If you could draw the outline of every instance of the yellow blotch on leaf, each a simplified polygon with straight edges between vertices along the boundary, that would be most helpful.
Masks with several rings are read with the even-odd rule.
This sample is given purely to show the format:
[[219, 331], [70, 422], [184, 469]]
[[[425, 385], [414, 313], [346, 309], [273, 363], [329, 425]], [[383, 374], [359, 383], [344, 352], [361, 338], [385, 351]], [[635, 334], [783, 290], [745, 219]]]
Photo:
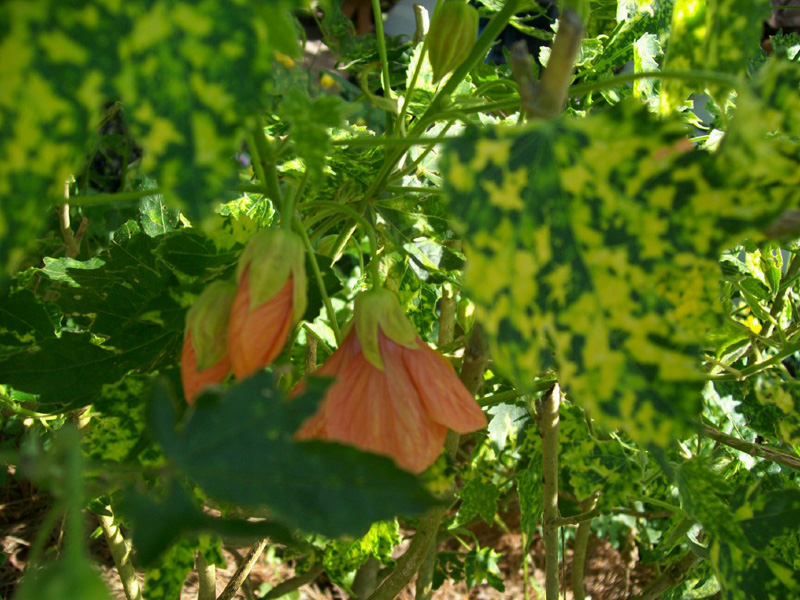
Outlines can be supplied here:
[[53, 31], [40, 35], [38, 39], [40, 47], [44, 50], [50, 60], [57, 64], [62, 63], [67, 63], [84, 64], [88, 58], [88, 54], [87, 50], [74, 40], [70, 38], [60, 31]]
[[465, 164], [461, 162], [457, 153], [453, 152], [451, 155], [451, 159], [449, 171], [449, 180], [452, 186], [459, 192], [471, 192], [474, 186], [474, 176], [466, 166]]
[[488, 180], [483, 182], [483, 188], [487, 192], [489, 201], [491, 204], [505, 210], [522, 210], [524, 207], [524, 203], [521, 197], [521, 192], [528, 180], [528, 173], [526, 168], [521, 168], [513, 172], [505, 172], [500, 185]]
[[504, 140], [500, 140], [480, 139], [476, 145], [476, 153], [471, 162], [470, 167], [476, 172], [482, 171], [488, 164], [492, 163], [502, 166], [508, 162], [511, 142]]

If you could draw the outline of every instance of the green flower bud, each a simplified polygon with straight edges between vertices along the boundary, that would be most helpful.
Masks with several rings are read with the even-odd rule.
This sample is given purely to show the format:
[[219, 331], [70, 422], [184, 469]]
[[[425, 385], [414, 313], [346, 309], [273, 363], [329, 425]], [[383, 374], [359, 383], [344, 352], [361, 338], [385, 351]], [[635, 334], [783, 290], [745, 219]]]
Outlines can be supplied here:
[[368, 361], [382, 371], [384, 367], [379, 347], [379, 331], [396, 344], [412, 349], [418, 349], [416, 332], [404, 312], [396, 295], [390, 291], [382, 288], [378, 288], [360, 293], [356, 298], [354, 304], [354, 320], [356, 332], [364, 354]]
[[471, 52], [477, 37], [479, 17], [478, 11], [462, 0], [447, 0], [434, 15], [428, 31], [428, 43], [429, 59], [433, 70], [434, 82], [438, 81], [461, 65]]

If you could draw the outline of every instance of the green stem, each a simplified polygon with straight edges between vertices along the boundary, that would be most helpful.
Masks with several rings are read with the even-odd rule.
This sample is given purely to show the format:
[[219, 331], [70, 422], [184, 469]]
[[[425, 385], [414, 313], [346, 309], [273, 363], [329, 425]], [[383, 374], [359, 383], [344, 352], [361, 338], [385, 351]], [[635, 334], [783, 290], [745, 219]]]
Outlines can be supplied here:
[[[521, 0], [508, 0], [501, 10], [493, 16], [480, 35], [468, 57], [439, 90], [428, 107], [410, 133], [411, 137], [420, 136], [435, 118], [441, 104], [456, 88], [467, 75], [474, 65], [483, 60], [495, 38], [500, 34], [516, 11]], [[366, 191], [360, 205], [361, 209], [365, 208], [384, 186], [388, 177], [406, 150], [405, 146], [388, 154], [380, 171], [370, 186]]]
[[[428, 46], [428, 37], [426, 35], [423, 41], [417, 63], [411, 79], [403, 97], [403, 102], [398, 115], [397, 123], [399, 127], [402, 127], [404, 117], [411, 99], [412, 94], [415, 89], [416, 85], [427, 50]], [[415, 11], [417, 8], [415, 5]]]
[[739, 374], [731, 373], [720, 375], [710, 376], [706, 378], [711, 381], [731, 381], [740, 380], [764, 370], [771, 366], [777, 365], [785, 359], [799, 351], [800, 351], [800, 341], [796, 337], [793, 342], [774, 355], [769, 358], [739, 370]]
[[405, 186], [387, 185], [385, 189], [386, 191], [398, 194], [409, 193], [420, 193], [425, 194], [440, 195], [446, 193], [441, 189], [439, 188], [429, 187]]
[[439, 135], [431, 139], [431, 144], [420, 153], [420, 155], [404, 168], [390, 177], [390, 180], [401, 178], [414, 171], [433, 150], [435, 147], [445, 139], [447, 131], [452, 127], [453, 123], [449, 121], [443, 128]]
[[92, 206], [118, 202], [128, 202], [135, 201], [147, 196], [156, 195], [162, 193], [157, 190], [150, 189], [148, 190], [138, 190], [126, 192], [101, 194], [90, 196], [74, 196], [70, 198], [70, 204], [74, 206]]
[[675, 71], [665, 70], [623, 74], [612, 79], [575, 85], [569, 89], [569, 96], [574, 97], [584, 95], [590, 92], [601, 90], [642, 79], [676, 79], [684, 81], [716, 85], [733, 89], [737, 88], [741, 83], [739, 79], [716, 72], [698, 71]]
[[276, 164], [274, 154], [267, 140], [264, 124], [260, 116], [257, 116], [257, 125], [251, 134], [253, 158], [254, 158], [253, 164], [257, 175], [262, 183], [266, 188], [268, 196], [277, 207], [284, 210], [283, 201], [279, 186]]
[[[382, 18], [382, 11], [380, 5], [380, 0], [372, 0], [372, 6], [376, 32], [376, 39], [378, 46], [378, 50], [382, 68], [382, 84], [385, 98], [390, 101], [394, 98], [391, 88], [390, 74]], [[390, 111], [386, 111], [387, 126], [385, 130], [392, 131], [392, 120], [393, 116]]]
[[346, 205], [330, 201], [314, 201], [306, 206], [317, 206], [330, 208], [341, 211], [349, 216], [357, 222], [363, 229], [369, 240], [371, 257], [368, 267], [373, 287], [381, 287], [381, 282], [379, 269], [377, 237], [374, 228], [371, 223], [358, 212]]
[[458, 136], [443, 138], [433, 138], [428, 136], [414, 137], [391, 137], [377, 138], [369, 136], [358, 136], [358, 137], [342, 139], [333, 141], [333, 146], [351, 146], [355, 147], [364, 146], [378, 147], [378, 146], [401, 147], [404, 151], [409, 147], [415, 145], [428, 145], [435, 141], [438, 143], [444, 141], [462, 139]]
[[293, 221], [294, 209], [301, 195], [304, 191], [309, 179], [309, 174], [307, 169], [303, 175], [301, 180], [296, 190], [293, 194], [289, 194], [285, 199], [284, 211], [282, 217], [282, 224], [285, 229], [291, 230]]
[[299, 218], [295, 218], [297, 226], [296, 229], [302, 239], [308, 255], [321, 296], [327, 312], [329, 321], [337, 343], [337, 346], [341, 344], [342, 339], [340, 330], [336, 319], [336, 315], [330, 298], [327, 293], [321, 271], [318, 263], [316, 259], [316, 255], [303, 225]]

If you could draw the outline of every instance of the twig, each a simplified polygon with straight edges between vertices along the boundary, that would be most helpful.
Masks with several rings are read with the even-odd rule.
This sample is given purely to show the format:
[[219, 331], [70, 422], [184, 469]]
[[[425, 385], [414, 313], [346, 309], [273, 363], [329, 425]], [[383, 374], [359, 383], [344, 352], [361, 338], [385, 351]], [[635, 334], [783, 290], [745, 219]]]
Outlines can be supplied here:
[[558, 517], [555, 522], [558, 527], [575, 525], [579, 525], [587, 521], [590, 521], [600, 514], [600, 510], [596, 508], [570, 517]]
[[[573, 549], [573, 558], [571, 580], [571, 586], [574, 600], [584, 600], [586, 596], [584, 583], [585, 571], [585, 564], [588, 546], [588, 542], [591, 531], [591, 516], [580, 521], [577, 529]], [[599, 494], [595, 493], [590, 497], [584, 500], [580, 504], [580, 508], [585, 511], [584, 515], [590, 515], [597, 514], [597, 505]]]
[[123, 537], [119, 528], [114, 522], [113, 516], [97, 515], [120, 578], [125, 596], [127, 600], [142, 600], [142, 591], [131, 560], [132, 548], [130, 542]]
[[727, 434], [707, 425], [702, 424], [702, 433], [713, 440], [754, 457], [763, 458], [782, 465], [792, 469], [800, 471], [800, 458], [785, 452], [763, 445], [755, 444]]
[[558, 434], [560, 398], [561, 394], [560, 387], [556, 384], [549, 393], [545, 394], [537, 403], [537, 419], [542, 440], [543, 480], [543, 514], [542, 518], [543, 530], [542, 534], [545, 550], [545, 582], [546, 600], [559, 600], [558, 557]]
[[306, 342], [305, 365], [305, 373], [312, 373], [316, 370], [317, 362], [317, 353], [318, 337], [306, 335]]
[[[323, 572], [323, 568], [321, 564], [317, 564], [304, 574], [293, 577], [279, 584], [270, 590], [267, 594], [263, 596], [262, 600], [274, 600], [283, 596], [307, 584], [312, 582]], [[218, 600], [223, 600], [222, 595]]]
[[268, 539], [263, 539], [250, 549], [250, 550], [217, 600], [232, 600], [247, 578], [258, 559], [268, 543]]

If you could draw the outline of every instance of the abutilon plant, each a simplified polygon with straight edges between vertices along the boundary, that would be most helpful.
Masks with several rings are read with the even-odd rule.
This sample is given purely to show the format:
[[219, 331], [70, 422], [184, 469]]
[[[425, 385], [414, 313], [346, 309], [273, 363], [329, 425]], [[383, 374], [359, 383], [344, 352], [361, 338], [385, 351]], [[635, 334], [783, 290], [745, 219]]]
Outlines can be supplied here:
[[236, 273], [237, 287], [236, 294], [231, 308], [228, 335], [228, 349], [233, 370], [237, 379], [243, 379], [272, 363], [284, 346], [291, 330], [305, 312], [307, 283], [305, 272], [305, 254], [302, 240], [295, 234], [284, 229], [266, 229], [256, 234], [249, 242], [239, 260]]

